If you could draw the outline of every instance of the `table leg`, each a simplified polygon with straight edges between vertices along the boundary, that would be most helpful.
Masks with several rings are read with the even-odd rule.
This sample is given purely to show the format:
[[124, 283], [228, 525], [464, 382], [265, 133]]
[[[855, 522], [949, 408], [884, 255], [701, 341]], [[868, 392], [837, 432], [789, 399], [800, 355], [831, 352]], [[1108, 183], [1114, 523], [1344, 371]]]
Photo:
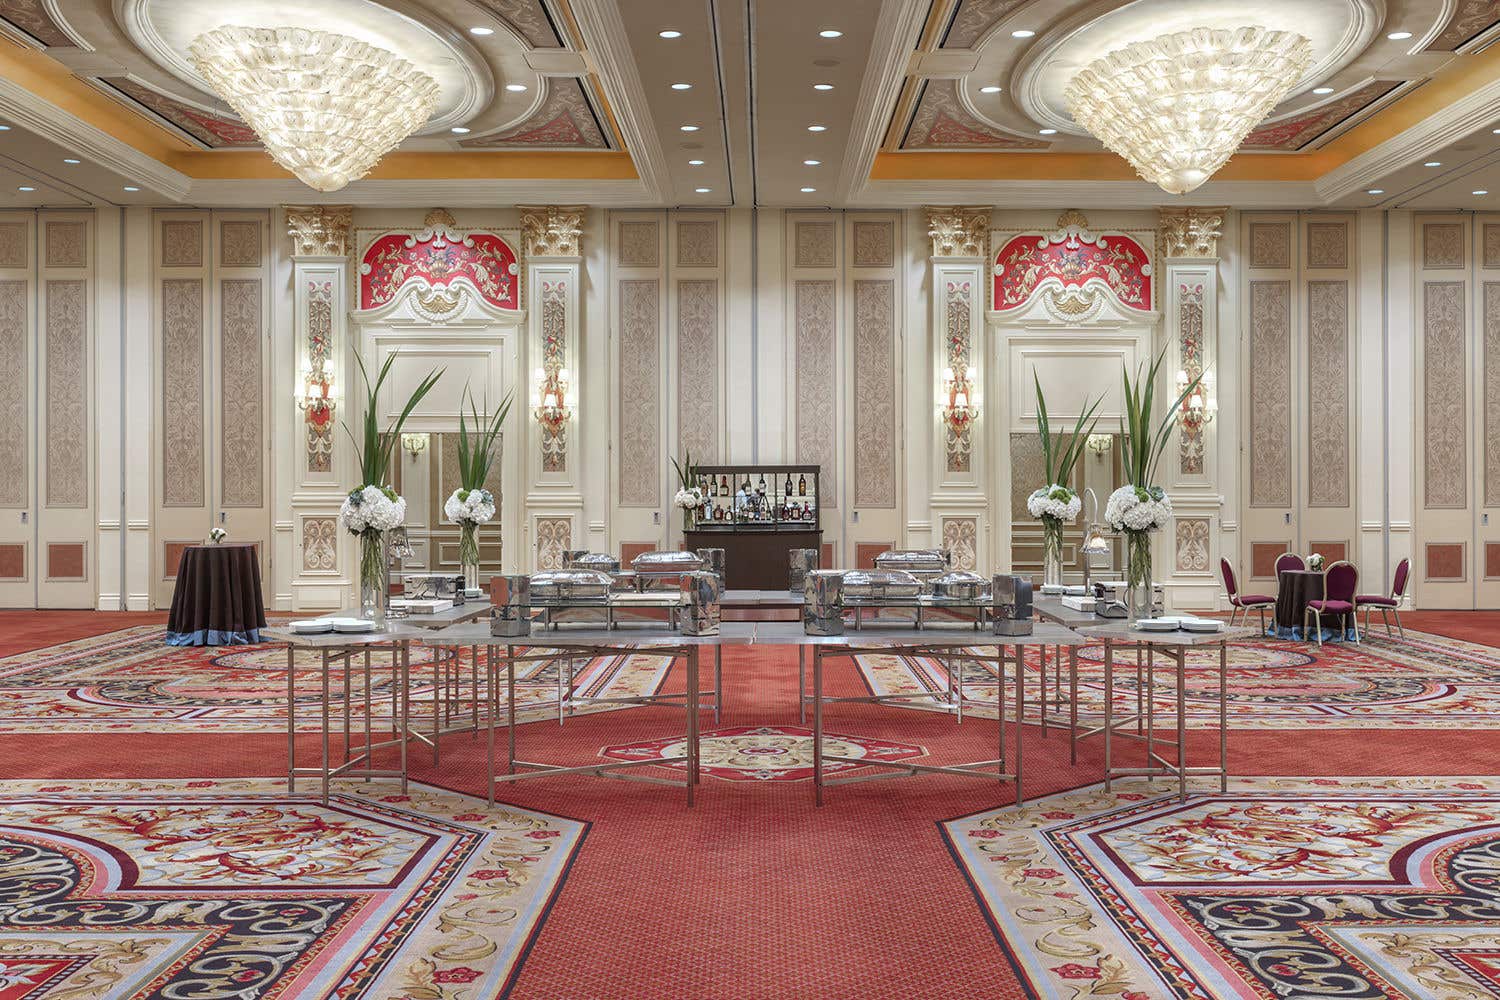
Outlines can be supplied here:
[[[1047, 731], [1047, 674], [1048, 658], [1047, 648], [1044, 643], [1040, 648], [1040, 678], [1039, 685], [1041, 716], [1040, 726], [1042, 737], [1046, 739]], [[1024, 662], [1019, 669], [1024, 673]]]
[[721, 724], [723, 696], [722, 645], [717, 644], [714, 646], [715, 692], [714, 720], [716, 725]]
[[686, 704], [687, 766], [686, 781], [687, 803], [690, 808], [694, 803], [694, 791], [699, 779], [697, 756], [697, 730], [700, 707], [699, 702], [698, 668], [699, 662], [698, 647], [690, 646], [686, 656]]
[[[1142, 686], [1142, 659], [1141, 648], [1138, 643], [1135, 650], [1135, 674], [1137, 701], [1136, 722], [1137, 734], [1141, 733], [1142, 729], [1144, 713], [1144, 707], [1143, 703], [1145, 692]], [[1150, 655], [1150, 646], [1147, 650], [1148, 660]]]
[[806, 647], [798, 644], [798, 674], [799, 680], [798, 693], [799, 723], [805, 725], [806, 721]]
[[474, 730], [477, 732], [479, 725], [479, 646], [471, 646], [471, 679], [472, 711], [471, 716]]
[[[364, 694], [364, 710], [365, 714], [364, 723], [365, 747], [364, 754], [367, 769], [371, 768], [373, 735], [372, 704], [372, 669], [370, 648], [366, 646], [364, 651], [363, 664]], [[366, 777], [366, 783], [371, 779]]]
[[435, 767], [440, 761], [441, 706], [443, 699], [443, 691], [445, 679], [443, 665], [443, 649], [439, 647], [433, 647], [433, 678], [434, 682], [432, 703], [433, 711], [432, 739], [433, 745], [433, 763]]
[[1076, 757], [1078, 722], [1078, 679], [1077, 646], [1069, 646], [1070, 699], [1070, 763], [1076, 766]]
[[813, 761], [815, 796], [815, 804], [820, 807], [823, 803], [823, 761], [822, 757], [823, 725], [822, 715], [823, 711], [822, 697], [823, 689], [823, 652], [821, 646], [815, 646], [813, 652]]
[[564, 723], [564, 691], [565, 659], [560, 657], [555, 661], [557, 666], [557, 709], [559, 726]]
[[351, 758], [351, 713], [353, 656], [346, 653], [343, 662], [343, 704], [342, 719], [343, 753], [344, 761], [348, 762]]
[[1186, 647], [1178, 646], [1176, 650], [1176, 677], [1177, 687], [1176, 704], [1177, 718], [1176, 727], [1177, 749], [1177, 762], [1179, 781], [1179, 801], [1186, 801], [1186, 746], [1185, 690], [1186, 678], [1185, 672], [1186, 654]]
[[329, 732], [330, 666], [328, 650], [324, 648], [321, 657], [321, 691], [322, 695], [321, 714], [321, 791], [322, 803], [327, 806], [329, 798], [329, 769], [330, 765]]
[[[1154, 648], [1148, 646], [1146, 652], [1146, 696], [1144, 700], [1145, 714], [1146, 763], [1148, 768], [1154, 767]], [[1148, 787], [1152, 786], [1154, 778], [1148, 774], [1147, 779]]]
[[399, 746], [402, 795], [406, 793], [408, 788], [408, 735], [411, 726], [410, 667], [410, 641], [401, 641], [392, 651], [392, 672], [393, 680], [401, 694], [400, 700], [402, 714], [400, 718], [392, 721], [399, 734]]
[[296, 747], [295, 655], [293, 646], [287, 645], [287, 695], [288, 743], [288, 794], [295, 793]]
[[515, 774], [516, 744], [515, 713], [515, 650], [514, 645], [507, 645], [507, 654], [508, 753], [508, 773]]
[[1221, 783], [1221, 793], [1227, 793], [1227, 642], [1220, 641], [1219, 698], [1219, 728]]
[[1106, 792], [1110, 791], [1112, 778], [1113, 655], [1113, 642], [1109, 639], [1104, 639], [1104, 783]]
[[[1023, 724], [1025, 707], [1024, 692], [1024, 672], [1025, 668], [1024, 647], [1018, 644], [1015, 648], [1017, 689], [1016, 697], [1017, 717], [1015, 732], [1015, 743], [1016, 747], [1014, 769], [1016, 805], [1020, 806], [1024, 800], [1022, 784], [1023, 762], [1024, 728]], [[1000, 681], [1003, 687], [1003, 662]], [[1043, 701], [1043, 713], [1045, 717], [1045, 701]]]

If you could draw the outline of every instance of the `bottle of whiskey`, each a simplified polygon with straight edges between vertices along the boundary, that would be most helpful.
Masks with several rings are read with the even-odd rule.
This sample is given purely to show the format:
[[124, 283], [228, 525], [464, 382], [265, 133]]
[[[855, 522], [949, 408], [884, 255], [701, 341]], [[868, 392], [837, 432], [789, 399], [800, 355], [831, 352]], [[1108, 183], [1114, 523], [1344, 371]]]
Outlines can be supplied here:
[[721, 474], [720, 477], [719, 488], [718, 492], [720, 496], [729, 496], [729, 488], [726, 474]]
[[799, 474], [798, 483], [798, 495], [805, 497], [807, 494], [806, 476]]
[[793, 493], [793, 484], [789, 472], [787, 475], [783, 492], [785, 496], [790, 497]]

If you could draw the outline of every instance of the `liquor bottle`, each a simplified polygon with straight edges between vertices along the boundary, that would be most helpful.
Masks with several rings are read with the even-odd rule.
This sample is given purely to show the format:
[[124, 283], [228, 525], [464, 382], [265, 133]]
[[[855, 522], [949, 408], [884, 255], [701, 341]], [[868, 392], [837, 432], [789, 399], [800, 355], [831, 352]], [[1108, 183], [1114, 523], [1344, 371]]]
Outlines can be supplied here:
[[799, 475], [798, 482], [798, 495], [805, 497], [807, 494], [807, 487], [805, 475]]
[[721, 474], [720, 478], [719, 495], [724, 496], [729, 496], [729, 486], [727, 478], [727, 475]]
[[784, 495], [790, 497], [793, 492], [793, 483], [790, 475], [788, 472], [786, 479], [784, 489]]
[[758, 492], [764, 495], [767, 489], [767, 480], [763, 472], [760, 476], [758, 484]]

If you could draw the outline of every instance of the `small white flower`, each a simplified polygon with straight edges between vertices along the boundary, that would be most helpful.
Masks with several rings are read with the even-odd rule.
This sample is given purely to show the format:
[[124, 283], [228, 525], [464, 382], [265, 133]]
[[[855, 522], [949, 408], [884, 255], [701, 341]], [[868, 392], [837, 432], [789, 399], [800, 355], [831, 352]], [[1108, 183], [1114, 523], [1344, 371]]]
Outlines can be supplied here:
[[674, 505], [685, 510], [696, 509], [702, 505], [702, 495], [700, 489], [695, 488], [679, 488], [673, 498]]
[[487, 523], [495, 516], [496, 510], [493, 495], [486, 489], [467, 490], [459, 488], [444, 503], [444, 514], [450, 522], [458, 524], [469, 523], [477, 525]]
[[1052, 518], [1064, 523], [1072, 523], [1077, 517], [1081, 509], [1081, 500], [1074, 491], [1067, 487], [1055, 484], [1034, 491], [1028, 498], [1027, 508], [1032, 517], [1037, 519]]
[[213, 527], [209, 534], [210, 540], [215, 543], [221, 543], [227, 536], [227, 532], [224, 528], [218, 527]]
[[1111, 528], [1117, 531], [1147, 531], [1166, 527], [1172, 516], [1172, 505], [1165, 493], [1158, 487], [1144, 488], [1127, 484], [1115, 490], [1108, 499], [1105, 511], [1105, 520]]
[[374, 485], [367, 485], [353, 491], [345, 498], [340, 511], [340, 521], [347, 530], [354, 534], [362, 534], [368, 531], [388, 531], [401, 526], [405, 522], [406, 506], [405, 498]]

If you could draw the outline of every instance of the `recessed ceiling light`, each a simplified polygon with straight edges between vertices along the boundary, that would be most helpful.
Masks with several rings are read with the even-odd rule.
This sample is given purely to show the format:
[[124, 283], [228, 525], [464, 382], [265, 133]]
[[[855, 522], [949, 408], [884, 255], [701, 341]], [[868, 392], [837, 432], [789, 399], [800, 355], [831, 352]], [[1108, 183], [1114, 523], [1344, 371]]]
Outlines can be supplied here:
[[467, 127], [461, 126], [455, 126], [450, 129], [452, 133], [461, 135], [470, 133], [471, 130]]
[[1023, 39], [1033, 37], [1036, 33], [1032, 30], [1028, 29], [1018, 29], [1011, 32], [1013, 38]]
[[832, 84], [824, 83], [813, 84], [813, 89], [820, 91], [829, 91], [834, 89]]
[[1397, 32], [1392, 32], [1387, 35], [1388, 39], [1396, 41], [1406, 40], [1412, 37], [1412, 33], [1408, 31], [1395, 31]]
[[842, 36], [843, 32], [839, 30], [830, 28], [826, 28], [819, 31], [820, 37], [827, 38], [837, 38]]
[[510, 92], [524, 92], [528, 89], [527, 85], [518, 83], [512, 83], [506, 85], [505, 89]]
[[494, 34], [494, 29], [486, 26], [474, 26], [469, 29], [470, 33], [477, 36], [488, 36]]
[[809, 186], [805, 186], [800, 189], [802, 193], [814, 193], [817, 189]]
[[679, 82], [671, 84], [671, 89], [680, 91], [689, 90], [693, 86], [689, 83], [683, 82]]
[[1441, 161], [1437, 161], [1426, 161], [1423, 165], [1430, 168], [1442, 166]]
[[1315, 95], [1325, 95], [1333, 92], [1333, 87], [1321, 86], [1312, 89], [1311, 93]]
[[704, 165], [705, 161], [701, 159], [689, 159], [688, 164], [694, 166], [700, 166]]
[[11, 130], [11, 126], [3, 124], [0, 124], [0, 131], [7, 131]]
[[18, 190], [22, 192], [32, 192], [36, 189], [32, 186], [28, 186], [24, 185], [18, 187]]
[[1056, 134], [1057, 130], [1052, 128], [1046, 128], [1038, 130], [1040, 135], [1051, 135]]
[[992, 94], [1001, 92], [1001, 87], [997, 85], [987, 85], [979, 88], [980, 92], [986, 94]]
[[1472, 194], [1477, 196], [1482, 195], [1487, 195], [1489, 192], [1485, 189], [1473, 190]]
[[1379, 195], [1384, 193], [1384, 189], [1374, 188], [1376, 189], [1368, 189], [1366, 193], [1370, 195]]
[[807, 130], [811, 132], [821, 132], [826, 131], [827, 126], [819, 124], [808, 125]]
[[711, 192], [711, 189], [707, 187], [699, 187], [695, 189], [696, 193], [703, 194]]
[[679, 127], [682, 132], [695, 132], [699, 130], [701, 126], [690, 124], [684, 124]]
[[81, 163], [81, 160], [74, 158], [64, 158], [63, 163], [71, 165], [77, 165]]
[[659, 31], [659, 37], [666, 39], [673, 39], [680, 38], [682, 34], [680, 31], [673, 29], [667, 29]]
[[123, 190], [127, 192], [137, 192], [141, 189], [136, 186], [128, 185], [124, 186]]
[[804, 165], [812, 166], [816, 166], [821, 165], [821, 161], [816, 159], [805, 159], [803, 162]]

